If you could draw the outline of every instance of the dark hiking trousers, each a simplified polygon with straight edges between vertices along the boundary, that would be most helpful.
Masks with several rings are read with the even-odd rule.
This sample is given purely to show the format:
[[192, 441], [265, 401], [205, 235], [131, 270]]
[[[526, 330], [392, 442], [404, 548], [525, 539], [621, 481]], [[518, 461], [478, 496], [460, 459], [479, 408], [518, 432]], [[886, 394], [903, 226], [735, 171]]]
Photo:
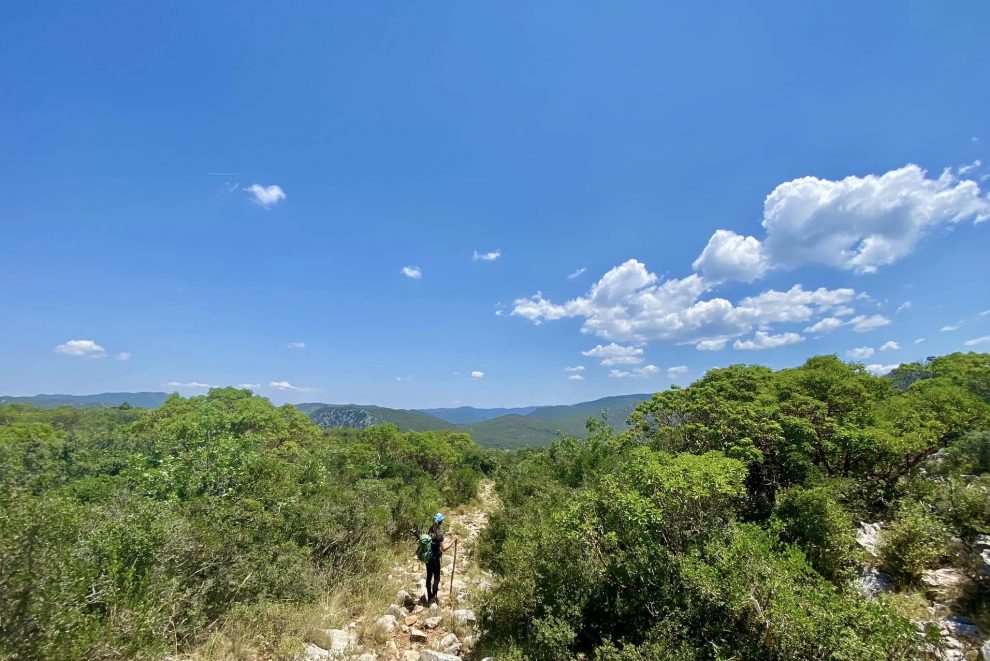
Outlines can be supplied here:
[[427, 592], [427, 598], [429, 602], [437, 599], [439, 588], [441, 567], [440, 558], [433, 558], [426, 564], [427, 572], [426, 586]]

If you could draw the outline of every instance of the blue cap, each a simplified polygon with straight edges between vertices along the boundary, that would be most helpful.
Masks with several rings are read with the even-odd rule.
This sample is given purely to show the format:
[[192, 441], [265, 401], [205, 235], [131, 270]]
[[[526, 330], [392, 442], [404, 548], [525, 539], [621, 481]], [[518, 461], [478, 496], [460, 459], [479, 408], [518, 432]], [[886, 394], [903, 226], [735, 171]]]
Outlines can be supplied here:
[[437, 513], [434, 518], [435, 523], [440, 523], [444, 521], [444, 515], [441, 513]]

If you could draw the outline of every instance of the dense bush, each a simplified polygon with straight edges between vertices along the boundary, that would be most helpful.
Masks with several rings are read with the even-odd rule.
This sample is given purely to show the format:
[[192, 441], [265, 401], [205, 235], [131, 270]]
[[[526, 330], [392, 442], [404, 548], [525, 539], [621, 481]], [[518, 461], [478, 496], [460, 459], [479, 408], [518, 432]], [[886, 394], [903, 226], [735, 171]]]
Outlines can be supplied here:
[[424, 527], [433, 511], [473, 497], [486, 458], [467, 435], [444, 432], [400, 434], [393, 426], [327, 436], [291, 406], [276, 407], [244, 390], [214, 389], [207, 396], [185, 399], [175, 396], [154, 412], [122, 409], [42, 411], [21, 406], [0, 406], [0, 658], [161, 657], [196, 645], [236, 609], [272, 604], [303, 604], [350, 577], [378, 571], [393, 543], [414, 527]]
[[906, 581], [917, 580], [923, 571], [932, 567], [946, 552], [949, 540], [948, 534], [943, 525], [920, 504], [915, 502], [905, 502], [897, 512], [895, 519], [882, 533], [879, 554], [884, 565], [891, 574]]
[[836, 580], [844, 576], [851, 560], [854, 543], [852, 518], [826, 487], [810, 488], [794, 487], [784, 492], [779, 499], [775, 515], [782, 539], [795, 544], [803, 550], [810, 564], [827, 579]]

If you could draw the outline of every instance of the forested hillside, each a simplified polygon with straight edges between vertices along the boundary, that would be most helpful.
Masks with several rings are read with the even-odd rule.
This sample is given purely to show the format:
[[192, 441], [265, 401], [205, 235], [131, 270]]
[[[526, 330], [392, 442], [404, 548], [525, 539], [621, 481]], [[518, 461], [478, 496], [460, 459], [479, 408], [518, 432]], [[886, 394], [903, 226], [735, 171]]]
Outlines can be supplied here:
[[608, 397], [578, 404], [519, 408], [515, 409], [476, 409], [472, 408], [408, 410], [362, 405], [329, 405], [310, 403], [297, 405], [298, 409], [308, 414], [315, 424], [325, 429], [365, 428], [378, 424], [393, 424], [403, 431], [418, 431], [456, 429], [470, 434], [481, 447], [509, 449], [531, 446], [545, 446], [562, 435], [583, 438], [587, 435], [586, 422], [589, 417], [605, 417], [609, 425], [619, 431], [625, 430], [627, 421], [634, 408], [650, 395], [634, 394]]

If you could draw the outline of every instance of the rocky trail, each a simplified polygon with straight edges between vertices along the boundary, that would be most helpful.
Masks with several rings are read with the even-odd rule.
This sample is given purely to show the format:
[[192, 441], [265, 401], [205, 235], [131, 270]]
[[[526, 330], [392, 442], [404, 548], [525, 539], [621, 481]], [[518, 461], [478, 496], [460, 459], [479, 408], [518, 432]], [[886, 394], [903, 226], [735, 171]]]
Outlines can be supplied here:
[[490, 587], [491, 575], [479, 568], [474, 545], [487, 524], [489, 515], [495, 505], [492, 482], [485, 482], [480, 486], [478, 504], [448, 515], [446, 530], [448, 535], [457, 535], [456, 568], [454, 546], [443, 554], [439, 605], [426, 605], [425, 566], [415, 557], [412, 543], [408, 555], [391, 568], [388, 578], [396, 590], [394, 601], [385, 612], [366, 621], [353, 621], [347, 630], [329, 629], [314, 631], [306, 644], [305, 661], [328, 659], [355, 659], [359, 661], [452, 661], [476, 659], [473, 648], [477, 637], [477, 622], [472, 602], [476, 594]]

